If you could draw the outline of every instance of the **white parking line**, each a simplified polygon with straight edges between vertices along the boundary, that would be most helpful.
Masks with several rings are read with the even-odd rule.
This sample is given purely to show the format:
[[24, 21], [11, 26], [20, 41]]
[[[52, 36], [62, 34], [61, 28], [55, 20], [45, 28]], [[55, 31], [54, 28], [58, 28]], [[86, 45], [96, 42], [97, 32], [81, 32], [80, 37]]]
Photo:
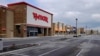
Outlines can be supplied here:
[[10, 53], [10, 54], [22, 56], [27, 56], [29, 55], [20, 54], [14, 53]]
[[39, 55], [39, 56], [43, 56], [50, 53], [60, 49], [65, 47], [60, 47], [62, 48], [58, 48], [45, 53]]
[[80, 55], [84, 50], [83, 48], [76, 56], [80, 56]]

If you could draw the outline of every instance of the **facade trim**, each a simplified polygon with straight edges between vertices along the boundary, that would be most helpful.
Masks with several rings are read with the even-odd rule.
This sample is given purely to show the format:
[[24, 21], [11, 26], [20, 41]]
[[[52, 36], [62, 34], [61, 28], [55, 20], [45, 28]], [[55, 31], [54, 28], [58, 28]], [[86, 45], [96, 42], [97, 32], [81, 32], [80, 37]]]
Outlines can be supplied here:
[[42, 11], [47, 13], [53, 15], [52, 13], [46, 11], [35, 6], [28, 4], [30, 3], [24, 2], [18, 2], [16, 3], [12, 3], [7, 5], [10, 6], [22, 4], [28, 5], [32, 7]]
[[27, 24], [27, 26], [39, 27], [44, 28], [50, 28], [52, 27], [43, 26], [31, 24]]

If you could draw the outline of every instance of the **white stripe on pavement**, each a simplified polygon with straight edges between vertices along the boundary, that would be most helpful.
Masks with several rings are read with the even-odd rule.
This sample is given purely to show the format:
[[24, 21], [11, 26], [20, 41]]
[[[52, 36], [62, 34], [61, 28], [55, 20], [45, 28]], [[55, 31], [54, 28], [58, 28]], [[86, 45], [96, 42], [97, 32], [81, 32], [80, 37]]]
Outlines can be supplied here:
[[60, 47], [62, 48], [58, 48], [45, 53], [39, 55], [39, 56], [43, 56], [55, 51], [60, 49], [65, 47]]
[[80, 55], [84, 50], [83, 48], [76, 56], [80, 56]]

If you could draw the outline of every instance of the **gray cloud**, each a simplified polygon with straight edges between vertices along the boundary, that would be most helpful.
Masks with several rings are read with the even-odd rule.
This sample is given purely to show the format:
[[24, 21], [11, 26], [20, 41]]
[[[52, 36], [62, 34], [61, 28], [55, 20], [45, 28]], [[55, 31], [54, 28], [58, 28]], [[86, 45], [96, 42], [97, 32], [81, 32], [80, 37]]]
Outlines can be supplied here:
[[[73, 25], [74, 27], [75, 23], [75, 18], [76, 18], [80, 19], [78, 20], [79, 26], [86, 26], [87, 25], [93, 28], [94, 27], [99, 27], [100, 25], [99, 26], [100, 18], [99, 20], [100, 15], [99, 17], [100, 11], [100, 0], [35, 0], [35, 3], [37, 3], [39, 7], [50, 12], [54, 14], [54, 22], [61, 21], [59, 22], [64, 22], [66, 24]], [[5, 5], [6, 4], [11, 2], [22, 1], [22, 0], [1, 0], [0, 3], [1, 4]], [[29, 1], [29, 0], [23, 0], [29, 2], [28, 1]], [[31, 2], [30, 2], [28, 3], [34, 4]], [[34, 0], [31, 0], [32, 1], [34, 2]]]
[[[100, 20], [96, 18], [99, 17], [100, 17], [99, 15], [95, 15], [96, 13], [100, 14], [100, 8], [99, 4], [100, 6], [100, 1], [98, 0], [50, 0], [50, 2], [48, 1], [44, 2], [42, 2], [46, 0], [40, 0], [42, 1], [38, 0], [38, 2], [40, 5], [41, 6], [42, 6], [47, 10], [51, 12], [56, 12], [54, 14], [54, 21], [60, 21], [66, 23], [64, 24], [68, 24], [75, 25], [75, 18], [78, 18], [79, 19], [78, 24], [79, 22], [79, 26], [86, 26], [87, 25], [91, 27], [99, 27], [100, 25], [98, 25], [100, 21]], [[56, 13], [58, 15], [55, 16]]]

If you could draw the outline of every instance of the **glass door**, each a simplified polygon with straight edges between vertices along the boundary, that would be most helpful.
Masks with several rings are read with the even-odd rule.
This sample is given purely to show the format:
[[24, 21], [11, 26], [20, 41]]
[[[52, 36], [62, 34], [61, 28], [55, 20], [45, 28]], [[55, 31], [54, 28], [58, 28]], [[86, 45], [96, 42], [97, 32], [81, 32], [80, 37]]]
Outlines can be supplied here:
[[31, 32], [30, 31], [29, 36], [37, 36], [38, 32]]

